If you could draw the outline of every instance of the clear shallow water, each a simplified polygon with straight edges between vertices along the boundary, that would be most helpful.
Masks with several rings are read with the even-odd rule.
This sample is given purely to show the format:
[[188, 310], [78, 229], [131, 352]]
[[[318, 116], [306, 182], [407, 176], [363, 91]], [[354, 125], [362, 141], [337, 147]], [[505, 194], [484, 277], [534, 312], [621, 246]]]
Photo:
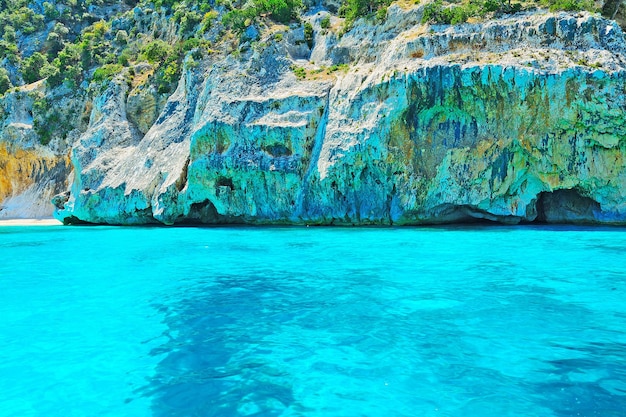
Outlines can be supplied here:
[[438, 416], [475, 417], [626, 416], [626, 229], [537, 228], [517, 227], [369, 229], [317, 228], [218, 228], [0, 227], [0, 416]]

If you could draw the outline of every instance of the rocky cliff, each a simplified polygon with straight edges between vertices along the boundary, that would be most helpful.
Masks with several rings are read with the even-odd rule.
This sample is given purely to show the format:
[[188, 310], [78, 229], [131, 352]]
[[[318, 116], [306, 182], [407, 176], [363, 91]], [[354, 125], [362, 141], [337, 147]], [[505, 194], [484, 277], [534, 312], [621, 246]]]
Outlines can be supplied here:
[[49, 217], [52, 213], [50, 200], [58, 193], [64, 191], [68, 185], [68, 177], [71, 167], [67, 148], [57, 140], [47, 146], [42, 145], [34, 127], [33, 109], [35, 100], [42, 95], [44, 86], [42, 83], [36, 83], [25, 89], [6, 94], [0, 104], [1, 133], [0, 138], [0, 218], [36, 218]]
[[[188, 55], [177, 90], [167, 99], [133, 84], [121, 73], [92, 101], [83, 131], [76, 130], [68, 149], [45, 153], [40, 146], [11, 151], [15, 159], [0, 160], [0, 178], [11, 178], [11, 184], [0, 183], [0, 202], [8, 211], [12, 203], [39, 190], [39, 201], [65, 185], [66, 174], [69, 190], [54, 197], [54, 216], [67, 223], [146, 224], [213, 223], [383, 225], [447, 223], [483, 219], [506, 223], [542, 221], [626, 224], [626, 43], [618, 24], [587, 12], [575, 14], [534, 11], [489, 21], [454, 25], [421, 25], [423, 8], [391, 5], [385, 23], [376, 25], [361, 19], [343, 37], [320, 26], [327, 12], [321, 9], [305, 16], [315, 30], [309, 48], [299, 28], [268, 29], [251, 35], [253, 42], [243, 43], [232, 54], [216, 53], [199, 62]], [[13, 129], [28, 137], [28, 116], [17, 121], [14, 110], [4, 122], [2, 151], [15, 141], [5, 136]]]

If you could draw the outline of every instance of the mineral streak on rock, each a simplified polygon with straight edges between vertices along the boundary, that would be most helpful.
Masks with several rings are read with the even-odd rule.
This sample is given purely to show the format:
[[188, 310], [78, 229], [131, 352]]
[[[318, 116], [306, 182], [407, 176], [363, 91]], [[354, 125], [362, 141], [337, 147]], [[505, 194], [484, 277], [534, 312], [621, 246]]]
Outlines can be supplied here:
[[0, 218], [26, 217], [31, 218], [49, 217], [52, 213], [52, 206], [50, 202], [54, 195], [63, 191], [68, 185], [67, 177], [70, 171], [70, 162], [64, 150], [55, 152], [49, 147], [41, 146], [33, 129], [33, 118], [29, 110], [32, 106], [33, 99], [27, 93], [39, 91], [41, 84], [32, 84], [30, 89], [22, 92], [7, 93], [0, 108], [0, 113], [4, 116], [0, 122]]

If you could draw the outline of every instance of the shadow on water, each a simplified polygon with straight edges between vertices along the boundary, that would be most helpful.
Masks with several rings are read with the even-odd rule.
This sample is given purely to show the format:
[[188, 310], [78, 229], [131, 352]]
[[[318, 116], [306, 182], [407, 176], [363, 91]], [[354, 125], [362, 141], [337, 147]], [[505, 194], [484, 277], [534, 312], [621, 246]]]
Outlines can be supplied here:
[[[138, 393], [151, 398], [153, 416], [275, 416], [287, 411], [302, 416], [312, 411], [310, 404], [319, 389], [327, 389], [331, 384], [326, 380], [340, 374], [351, 381], [360, 373], [366, 378], [379, 371], [368, 366], [351, 364], [352, 357], [338, 357], [358, 345], [357, 351], [367, 346], [369, 353], [384, 354], [389, 345], [380, 337], [387, 330], [393, 334], [402, 332], [391, 316], [387, 328], [378, 324], [381, 308], [375, 296], [371, 296], [371, 284], [376, 285], [378, 280], [372, 276], [341, 279], [303, 273], [296, 275], [256, 267], [253, 273], [238, 275], [224, 275], [203, 278], [184, 290], [185, 297], [155, 306], [163, 316], [168, 329], [165, 335], [169, 340], [153, 350], [151, 355], [161, 358], [148, 384]], [[377, 329], [373, 334], [363, 334], [367, 331], [357, 319], [367, 318], [371, 326]], [[310, 405], [302, 403], [303, 389]], [[334, 352], [329, 356], [319, 353], [325, 350]], [[333, 390], [350, 390], [337, 385]], [[295, 390], [300, 390], [297, 400]]]
[[[168, 340], [150, 353], [160, 360], [149, 382], [139, 393], [150, 398], [154, 417], [227, 416], [330, 415], [400, 415], [485, 417], [511, 415], [554, 417], [585, 416], [622, 417], [626, 415], [626, 345], [614, 342], [616, 337], [600, 322], [594, 312], [578, 304], [560, 301], [552, 289], [508, 281], [436, 290], [432, 285], [416, 286], [416, 280], [391, 281], [357, 270], [336, 277], [313, 273], [296, 275], [257, 268], [249, 274], [208, 276], [196, 280], [169, 301], [154, 306], [164, 315]], [[576, 329], [594, 329], [583, 337]], [[551, 342], [560, 337], [561, 345]]]
[[[524, 387], [527, 394], [532, 397], [537, 405], [549, 410], [554, 417], [572, 417], [576, 416], [597, 417], [626, 417], [626, 343], [620, 343], [615, 339], [623, 339], [625, 334], [620, 323], [626, 324], [623, 314], [616, 312], [612, 314], [614, 322], [610, 324], [605, 321], [609, 317], [600, 315], [578, 303], [564, 302], [552, 297], [558, 295], [558, 290], [536, 286], [519, 286], [502, 291], [491, 285], [485, 293], [522, 293], [507, 299], [512, 303], [506, 310], [492, 316], [493, 324], [487, 327], [493, 329], [506, 324], [507, 319], [530, 326], [533, 322], [536, 329], [525, 328], [526, 336], [535, 340], [544, 339], [538, 346], [546, 357], [536, 356], [529, 342], [531, 358], [539, 360], [536, 374], [540, 378], [520, 379], [515, 384]], [[560, 339], [565, 342], [557, 343], [552, 339]], [[508, 341], [516, 344], [512, 338]]]
[[151, 355], [163, 357], [157, 366], [155, 374], [143, 393], [152, 398], [152, 411], [154, 416], [233, 416], [240, 415], [271, 416], [278, 415], [293, 402], [293, 394], [288, 381], [282, 381], [281, 371], [263, 359], [267, 351], [262, 341], [263, 336], [272, 332], [282, 318], [274, 314], [272, 318], [261, 312], [263, 295], [282, 290], [269, 286], [274, 281], [251, 277], [244, 279], [234, 276], [219, 276], [192, 290], [190, 296], [177, 301], [173, 304], [156, 306], [165, 316], [165, 322], [169, 329], [166, 335], [170, 340], [152, 351]]
[[[377, 314], [381, 309], [371, 297], [363, 296], [365, 284], [361, 287], [352, 280], [331, 280], [304, 274], [297, 276], [258, 269], [248, 276], [221, 275], [186, 290], [187, 296], [172, 303], [154, 306], [165, 316], [168, 341], [152, 351], [151, 355], [162, 357], [149, 383], [140, 393], [151, 398], [153, 415], [158, 417], [197, 416], [277, 416], [287, 411], [301, 416], [312, 410], [295, 398], [295, 390], [302, 389], [302, 381], [308, 377], [297, 371], [297, 364], [307, 363], [305, 369], [321, 376], [322, 387], [328, 385], [324, 376], [351, 372], [352, 376], [362, 373], [366, 379], [372, 371], [366, 366], [349, 365], [352, 358], [324, 357], [318, 353], [326, 348], [339, 354], [354, 345], [367, 346], [370, 351], [384, 352], [388, 345], [379, 337], [383, 326], [376, 326]], [[373, 335], [363, 334], [367, 331], [352, 319], [369, 316], [372, 326], [379, 329]], [[376, 278], [369, 276], [363, 283], [376, 283]], [[400, 333], [389, 321], [389, 332]]]
[[580, 357], [547, 361], [549, 368], [544, 371], [554, 377], [552, 381], [538, 384], [536, 388], [541, 395], [545, 405], [553, 409], [554, 415], [560, 417], [587, 416], [592, 417], [622, 417], [626, 415], [626, 344], [613, 342], [609, 343], [591, 342], [572, 349]]

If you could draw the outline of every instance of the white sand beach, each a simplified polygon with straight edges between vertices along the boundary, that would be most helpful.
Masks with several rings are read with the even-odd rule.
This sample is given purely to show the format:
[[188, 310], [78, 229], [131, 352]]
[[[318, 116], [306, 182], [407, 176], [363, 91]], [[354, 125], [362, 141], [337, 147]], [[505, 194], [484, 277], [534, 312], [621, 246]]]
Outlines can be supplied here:
[[0, 219], [0, 227], [5, 226], [55, 226], [62, 225], [61, 222], [53, 218], [45, 218], [41, 219]]

